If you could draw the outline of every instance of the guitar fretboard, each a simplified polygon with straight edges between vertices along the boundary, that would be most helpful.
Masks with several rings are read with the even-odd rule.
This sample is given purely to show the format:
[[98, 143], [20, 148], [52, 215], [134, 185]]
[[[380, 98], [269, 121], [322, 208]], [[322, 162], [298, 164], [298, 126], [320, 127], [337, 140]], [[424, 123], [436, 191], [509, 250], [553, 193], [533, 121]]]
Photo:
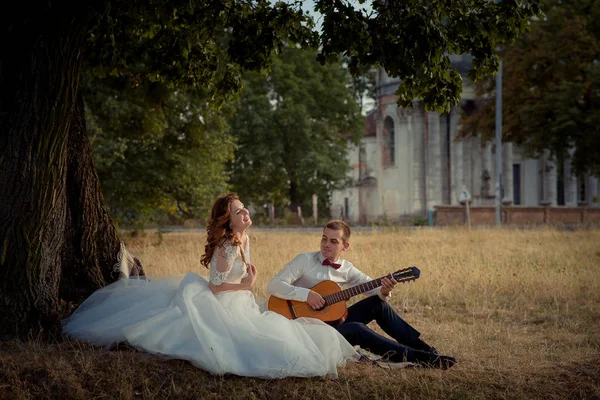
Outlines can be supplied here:
[[374, 289], [381, 286], [381, 281], [382, 277], [374, 280], [337, 292], [323, 297], [327, 305], [329, 305], [348, 300], [350, 298], [357, 295]]

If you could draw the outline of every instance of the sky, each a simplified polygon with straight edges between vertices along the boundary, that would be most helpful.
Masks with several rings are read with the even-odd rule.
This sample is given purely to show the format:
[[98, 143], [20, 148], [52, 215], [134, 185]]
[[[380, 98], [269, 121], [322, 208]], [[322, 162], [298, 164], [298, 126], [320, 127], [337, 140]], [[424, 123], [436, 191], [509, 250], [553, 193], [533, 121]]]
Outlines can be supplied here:
[[[303, 10], [311, 14], [315, 21], [316, 25], [320, 27], [322, 22], [321, 19], [321, 14], [314, 11], [315, 4], [315, 0], [304, 0], [303, 6]], [[349, 3], [357, 8], [361, 8], [365, 10], [372, 10], [371, 1], [367, 0], [363, 5], [359, 4], [358, 0], [345, 0], [345, 2]]]

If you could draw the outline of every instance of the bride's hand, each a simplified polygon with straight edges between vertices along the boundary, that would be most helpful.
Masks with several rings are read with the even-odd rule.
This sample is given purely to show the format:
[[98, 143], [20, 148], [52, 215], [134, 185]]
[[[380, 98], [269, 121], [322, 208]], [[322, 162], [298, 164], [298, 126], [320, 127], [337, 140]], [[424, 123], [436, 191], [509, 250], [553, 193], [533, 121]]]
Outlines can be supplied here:
[[250, 290], [251, 289], [252, 289], [256, 281], [257, 275], [256, 267], [252, 264], [247, 264], [247, 271], [248, 275], [244, 278], [242, 279], [242, 283], [244, 283], [248, 285]]

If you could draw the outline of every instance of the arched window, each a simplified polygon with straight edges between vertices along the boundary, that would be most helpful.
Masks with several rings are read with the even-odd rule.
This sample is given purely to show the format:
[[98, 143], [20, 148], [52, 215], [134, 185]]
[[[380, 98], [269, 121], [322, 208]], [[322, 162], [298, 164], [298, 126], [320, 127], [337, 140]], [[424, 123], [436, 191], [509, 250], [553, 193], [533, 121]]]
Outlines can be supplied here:
[[387, 117], [384, 122], [384, 128], [383, 147], [384, 145], [383, 154], [383, 161], [384, 165], [388, 166], [395, 165], [395, 134], [394, 123], [391, 117]]

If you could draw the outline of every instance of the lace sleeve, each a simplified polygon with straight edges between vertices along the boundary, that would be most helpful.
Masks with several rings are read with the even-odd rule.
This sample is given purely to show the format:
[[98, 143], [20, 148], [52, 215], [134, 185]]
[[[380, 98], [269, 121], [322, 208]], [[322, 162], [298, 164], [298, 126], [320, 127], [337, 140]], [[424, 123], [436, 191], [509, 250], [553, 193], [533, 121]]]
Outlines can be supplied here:
[[220, 285], [226, 282], [232, 266], [237, 256], [238, 248], [232, 245], [227, 241], [223, 246], [219, 246], [214, 253], [210, 269], [210, 281], [215, 285]]

